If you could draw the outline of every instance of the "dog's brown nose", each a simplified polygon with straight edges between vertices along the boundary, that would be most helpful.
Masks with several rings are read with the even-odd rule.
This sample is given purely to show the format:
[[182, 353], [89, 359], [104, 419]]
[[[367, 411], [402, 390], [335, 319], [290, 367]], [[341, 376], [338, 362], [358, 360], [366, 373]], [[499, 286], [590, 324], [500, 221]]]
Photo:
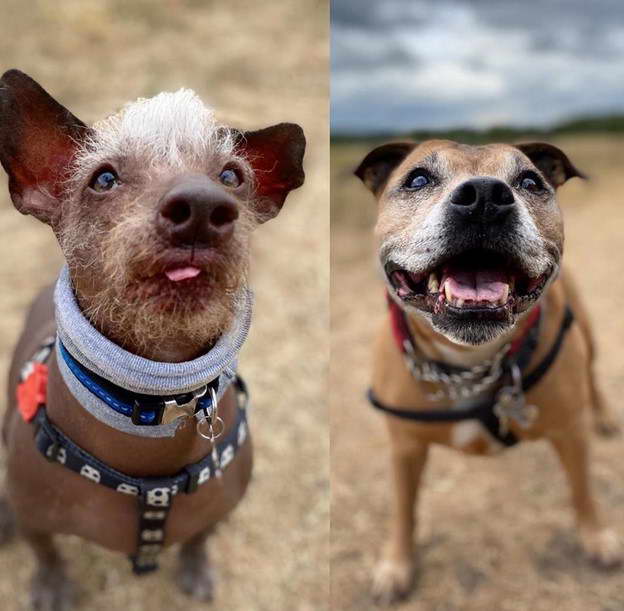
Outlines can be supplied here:
[[452, 194], [450, 200], [450, 204], [454, 213], [464, 219], [474, 222], [494, 222], [503, 220], [515, 207], [515, 200], [511, 189], [502, 181], [492, 178], [473, 178], [459, 185]]
[[161, 200], [158, 211], [157, 225], [162, 235], [172, 243], [181, 246], [212, 246], [228, 240], [233, 232], [235, 222], [239, 214], [236, 200], [218, 186], [205, 177], [192, 177], [175, 185]]

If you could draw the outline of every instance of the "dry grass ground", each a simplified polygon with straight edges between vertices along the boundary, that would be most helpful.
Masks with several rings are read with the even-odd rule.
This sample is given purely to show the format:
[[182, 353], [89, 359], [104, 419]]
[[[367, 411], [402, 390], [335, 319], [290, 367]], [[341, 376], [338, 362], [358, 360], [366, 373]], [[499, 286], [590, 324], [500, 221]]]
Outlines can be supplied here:
[[[0, 69], [18, 67], [33, 76], [87, 122], [100, 118], [127, 100], [187, 85], [216, 107], [222, 120], [248, 129], [288, 120], [301, 123], [308, 138], [305, 187], [290, 197], [281, 216], [257, 231], [252, 280], [257, 294], [254, 326], [240, 364], [253, 392], [252, 428], [256, 447], [255, 479], [246, 499], [213, 540], [213, 556], [219, 579], [215, 608], [227, 610], [315, 610], [327, 608], [328, 488], [328, 443], [325, 405], [328, 346], [328, 162], [327, 121], [328, 12], [325, 0], [258, 2], [239, 0], [225, 2], [175, 1], [28, 2], [5, 0], [0, 21]], [[57, 246], [48, 229], [12, 210], [3, 176], [0, 182], [0, 279], [0, 370], [5, 371], [26, 307], [39, 288], [53, 280], [62, 261]], [[126, 559], [72, 539], [63, 540], [62, 549], [82, 590], [80, 609], [127, 611], [206, 608], [180, 596], [170, 580], [176, 554], [166, 553], [160, 573], [139, 580], [132, 577]], [[18, 541], [0, 549], [0, 610], [11, 611], [24, 608], [33, 561], [26, 546]]]
[[[575, 541], [567, 490], [555, 458], [543, 442], [520, 446], [497, 458], [470, 458], [448, 449], [436, 448], [427, 469], [421, 507], [421, 543], [423, 570], [417, 593], [399, 609], [419, 611], [497, 611], [518, 610], [613, 611], [624, 608], [624, 572], [600, 573], [585, 563]], [[371, 335], [385, 312], [382, 285], [377, 275], [370, 239], [375, 210], [373, 200], [349, 173], [368, 150], [362, 146], [332, 147], [331, 399], [332, 529], [332, 609], [365, 611], [373, 608], [369, 596], [369, 578], [383, 540], [389, 511], [389, 470], [385, 432], [381, 417], [366, 405], [363, 396], [369, 377]], [[594, 321], [600, 352], [598, 373], [606, 395], [622, 415], [624, 388], [624, 326], [620, 315], [624, 306], [624, 205], [621, 198], [624, 187], [624, 140], [597, 136], [559, 141], [575, 162], [593, 178], [589, 183], [574, 181], [563, 188], [559, 197], [565, 212], [567, 238], [565, 259], [583, 288]], [[623, 440], [596, 439], [592, 472], [599, 499], [624, 538], [624, 463]]]

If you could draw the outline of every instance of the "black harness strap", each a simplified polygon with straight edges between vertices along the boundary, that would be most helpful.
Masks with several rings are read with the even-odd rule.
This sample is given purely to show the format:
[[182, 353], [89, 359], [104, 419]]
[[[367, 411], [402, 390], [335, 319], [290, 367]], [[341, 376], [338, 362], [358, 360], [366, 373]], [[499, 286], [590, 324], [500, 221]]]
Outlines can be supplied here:
[[564, 317], [554, 343], [549, 352], [533, 371], [523, 378], [522, 383], [522, 388], [525, 393], [538, 383], [547, 372], [555, 361], [561, 348], [566, 335], [574, 320], [574, 315], [569, 305], [566, 305]]
[[[469, 419], [476, 419], [498, 440], [506, 446], [512, 446], [518, 442], [518, 438], [511, 431], [501, 434], [501, 421], [494, 411], [495, 403], [495, 398], [467, 409], [426, 410], [392, 407], [386, 405], [379, 400], [371, 387], [368, 391], [367, 397], [372, 406], [385, 413], [403, 419], [421, 422], [457, 422]], [[540, 381], [555, 361], [559, 353], [566, 335], [574, 319], [573, 311], [566, 305], [564, 316], [556, 338], [549, 352], [533, 371], [522, 379], [522, 390], [526, 392]], [[521, 349], [515, 364], [523, 371], [527, 366], [537, 344], [537, 336], [533, 335], [526, 341], [532, 344], [526, 349]]]
[[500, 420], [494, 412], [492, 403], [483, 403], [471, 408], [463, 410], [417, 410], [405, 408], [396, 408], [385, 405], [378, 399], [371, 387], [367, 393], [367, 397], [372, 406], [381, 411], [390, 415], [404, 419], [414, 421], [434, 423], [451, 423], [471, 419], [476, 419], [484, 426], [493, 437], [508, 447], [515, 445], [519, 440], [511, 431], [501, 434]]
[[35, 417], [35, 444], [40, 453], [51, 462], [56, 462], [91, 481], [128, 495], [137, 497], [139, 504], [139, 527], [137, 553], [131, 557], [134, 573], [140, 575], [156, 570], [158, 566], [157, 557], [163, 546], [166, 522], [174, 497], [180, 493], [192, 493], [209, 480], [220, 476], [222, 471], [234, 458], [238, 449], [243, 445], [248, 435], [246, 409], [248, 398], [246, 387], [242, 379], [237, 377], [234, 383], [238, 394], [237, 420], [230, 433], [217, 444], [211, 453], [196, 463], [187, 466], [176, 475], [166, 478], [135, 478], [113, 469], [77, 445], [49, 420], [44, 406], [40, 407]]
[[172, 505], [174, 493], [178, 491], [169, 484], [169, 480], [165, 479], [160, 481], [151, 481], [141, 486], [139, 501], [139, 524], [137, 554], [130, 556], [133, 568], [133, 572], [137, 575], [142, 575], [158, 569], [158, 556], [162, 550], [164, 543], [166, 521]]

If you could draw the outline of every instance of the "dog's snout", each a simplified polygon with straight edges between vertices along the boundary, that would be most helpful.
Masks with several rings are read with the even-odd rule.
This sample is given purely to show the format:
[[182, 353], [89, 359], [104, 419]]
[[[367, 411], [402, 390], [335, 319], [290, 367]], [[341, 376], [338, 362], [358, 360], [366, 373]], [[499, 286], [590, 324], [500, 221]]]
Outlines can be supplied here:
[[492, 222], [501, 220], [514, 209], [515, 199], [510, 188], [502, 181], [491, 178], [474, 178], [463, 183], [455, 189], [450, 198], [450, 204], [454, 213], [468, 220], [479, 222]]
[[160, 231], [172, 243], [183, 246], [209, 246], [226, 241], [232, 234], [239, 214], [236, 200], [218, 186], [205, 179], [184, 181], [172, 188], [162, 199], [159, 206], [157, 223]]

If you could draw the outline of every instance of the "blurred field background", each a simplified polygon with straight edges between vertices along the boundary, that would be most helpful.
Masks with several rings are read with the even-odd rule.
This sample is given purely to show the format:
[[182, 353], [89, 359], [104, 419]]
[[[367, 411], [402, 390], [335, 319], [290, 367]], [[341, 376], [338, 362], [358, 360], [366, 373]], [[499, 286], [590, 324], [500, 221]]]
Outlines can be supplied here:
[[[328, 332], [328, 10], [326, 0], [257, 2], [241, 0], [218, 1], [170, 0], [164, 2], [108, 0], [87, 3], [75, 0], [25, 2], [4, 0], [0, 22], [0, 70], [16, 67], [30, 74], [79, 117], [88, 122], [102, 118], [127, 101], [184, 86], [195, 89], [224, 122], [244, 128], [257, 128], [286, 120], [302, 124], [308, 140], [305, 186], [290, 196], [280, 216], [257, 231], [252, 274], [257, 299], [251, 335], [242, 355], [241, 370], [251, 387], [253, 405], [251, 426], [255, 444], [255, 475], [247, 497], [212, 541], [212, 555], [218, 579], [214, 608], [226, 610], [316, 610], [328, 607], [328, 442], [325, 400]], [[0, 293], [0, 371], [5, 371], [28, 304], [39, 289], [54, 280], [62, 260], [50, 230], [12, 209], [3, 172], [0, 181], [0, 254], [3, 289]], [[160, 573], [138, 580], [131, 575], [127, 559], [72, 538], [62, 540], [62, 549], [81, 594], [78, 609], [128, 611], [207, 608], [179, 595], [172, 581], [176, 553], [165, 553]], [[0, 549], [0, 610], [9, 611], [25, 608], [33, 562], [26, 546], [18, 541]]]
[[[599, 572], [585, 562], [575, 538], [574, 523], [563, 473], [545, 442], [528, 443], [491, 458], [470, 457], [445, 448], [435, 448], [428, 463], [420, 505], [420, 543], [422, 570], [419, 587], [410, 600], [396, 608], [418, 611], [554, 611], [614, 611], [624, 608], [624, 571]], [[376, 207], [372, 197], [351, 172], [377, 142], [353, 141], [332, 145], [331, 329], [331, 390], [332, 538], [331, 587], [333, 609], [363, 611], [374, 608], [369, 595], [370, 578], [387, 531], [391, 497], [388, 443], [382, 417], [366, 404], [363, 394], [369, 383], [372, 335], [386, 313], [382, 282], [376, 271], [372, 235]], [[608, 400], [624, 415], [624, 326], [620, 317], [624, 303], [624, 256], [621, 249], [624, 230], [624, 136], [585, 133], [553, 139], [592, 180], [571, 180], [558, 192], [566, 223], [565, 263], [573, 272], [583, 292], [595, 326], [599, 354], [597, 373]], [[598, 499], [620, 534], [624, 538], [624, 460], [622, 437], [606, 440], [595, 437], [592, 473]]]

